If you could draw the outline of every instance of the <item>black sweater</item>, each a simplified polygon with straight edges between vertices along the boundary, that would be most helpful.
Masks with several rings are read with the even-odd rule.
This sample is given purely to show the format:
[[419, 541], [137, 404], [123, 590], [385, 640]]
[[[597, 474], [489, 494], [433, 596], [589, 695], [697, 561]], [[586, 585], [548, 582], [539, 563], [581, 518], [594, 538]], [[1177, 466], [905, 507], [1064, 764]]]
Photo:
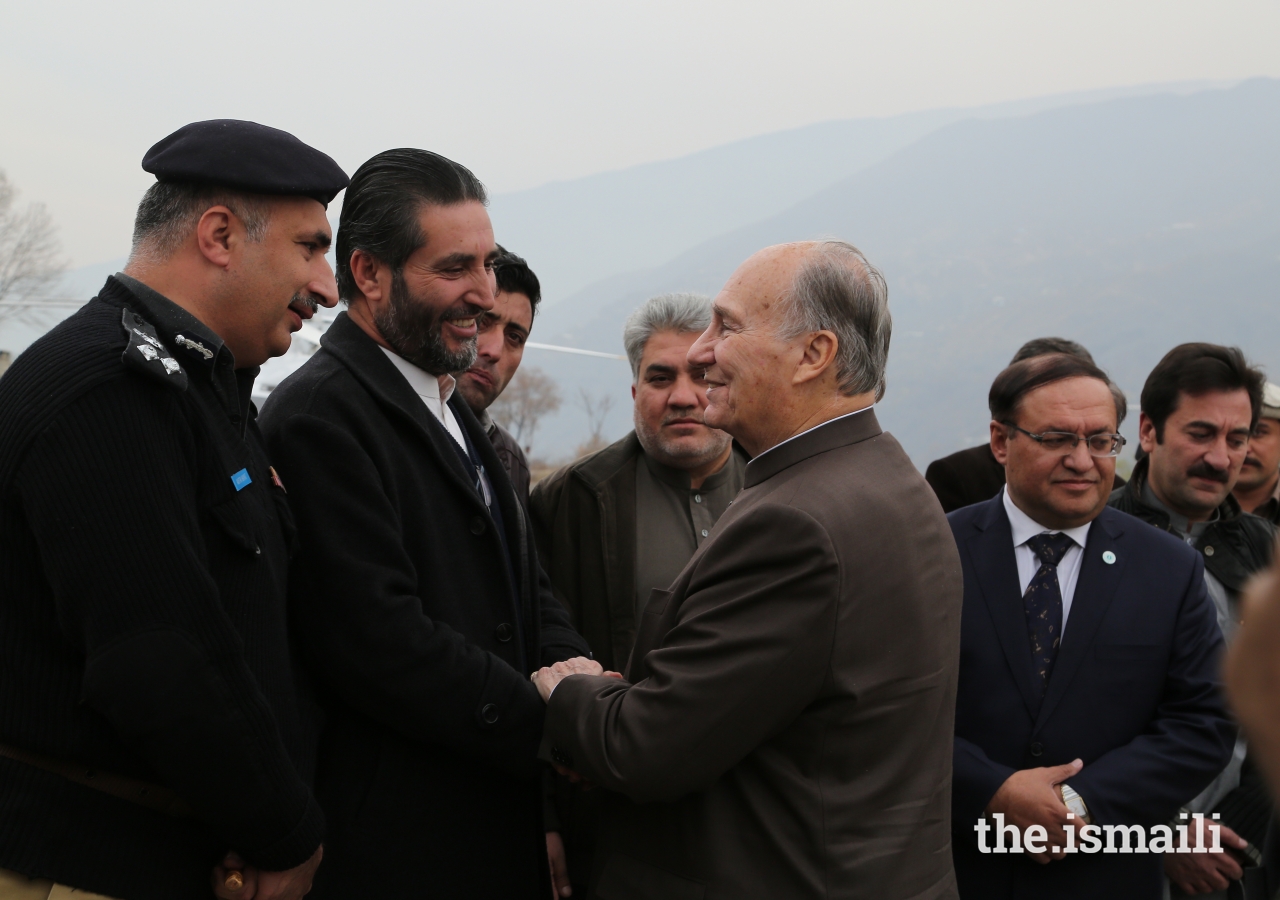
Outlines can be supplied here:
[[[253, 372], [233, 372], [229, 351], [199, 322], [162, 298], [137, 295], [110, 278], [100, 295], [22, 354], [0, 381], [0, 742], [27, 752], [165, 786], [178, 794], [195, 814], [177, 819], [11, 759], [0, 757], [0, 866], [126, 900], [208, 898], [210, 868], [230, 848], [269, 870], [292, 867], [308, 859], [322, 838], [323, 818], [298, 769], [308, 767], [309, 729], [297, 699], [284, 618], [290, 525], [282, 494], [273, 482], [246, 394]], [[137, 332], [125, 331], [130, 309], [144, 320]]]

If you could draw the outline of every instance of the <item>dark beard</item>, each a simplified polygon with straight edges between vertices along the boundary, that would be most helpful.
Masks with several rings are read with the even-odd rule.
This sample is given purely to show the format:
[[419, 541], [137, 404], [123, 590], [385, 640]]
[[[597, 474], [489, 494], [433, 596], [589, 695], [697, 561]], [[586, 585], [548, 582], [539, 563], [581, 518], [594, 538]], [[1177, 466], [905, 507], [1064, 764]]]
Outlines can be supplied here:
[[445, 321], [479, 316], [482, 310], [469, 304], [461, 304], [437, 315], [425, 302], [414, 301], [399, 271], [393, 274], [389, 305], [373, 320], [380, 334], [390, 347], [403, 359], [433, 375], [444, 375], [464, 371], [474, 363], [477, 357], [477, 340], [475, 336], [466, 341], [457, 352], [450, 351], [443, 338], [442, 327]]

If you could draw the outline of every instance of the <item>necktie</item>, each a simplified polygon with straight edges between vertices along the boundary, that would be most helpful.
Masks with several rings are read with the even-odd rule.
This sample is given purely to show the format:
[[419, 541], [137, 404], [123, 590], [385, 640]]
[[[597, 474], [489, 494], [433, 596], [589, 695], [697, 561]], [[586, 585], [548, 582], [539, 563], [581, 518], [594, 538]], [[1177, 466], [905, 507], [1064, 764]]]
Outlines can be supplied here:
[[1041, 566], [1032, 578], [1024, 595], [1024, 605], [1035, 669], [1041, 680], [1041, 697], [1046, 689], [1060, 643], [1062, 627], [1062, 598], [1056, 568], [1073, 542], [1066, 534], [1038, 534], [1025, 542], [1041, 561]]

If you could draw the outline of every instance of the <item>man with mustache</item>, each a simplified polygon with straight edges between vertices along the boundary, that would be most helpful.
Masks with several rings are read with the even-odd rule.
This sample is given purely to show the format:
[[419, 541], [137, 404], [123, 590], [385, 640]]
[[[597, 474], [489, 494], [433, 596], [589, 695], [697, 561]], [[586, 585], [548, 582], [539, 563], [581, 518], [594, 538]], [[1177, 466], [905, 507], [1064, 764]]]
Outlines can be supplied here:
[[[1141, 392], [1140, 443], [1145, 456], [1135, 467], [1129, 484], [1113, 492], [1109, 504], [1177, 536], [1203, 556], [1205, 586], [1214, 603], [1219, 627], [1230, 644], [1240, 621], [1240, 594], [1251, 575], [1269, 565], [1276, 535], [1269, 522], [1245, 513], [1231, 492], [1239, 478], [1262, 407], [1264, 379], [1261, 371], [1250, 366], [1239, 349], [1204, 343], [1187, 343], [1170, 350], [1151, 372]], [[1244, 844], [1262, 846], [1270, 810], [1260, 773], [1246, 760], [1245, 743], [1239, 740], [1232, 759], [1222, 774], [1186, 807], [1191, 812], [1220, 813], [1224, 846], [1243, 850]], [[1165, 871], [1176, 892], [1195, 894], [1226, 891], [1230, 880], [1241, 878], [1240, 856], [1229, 854], [1166, 854]]]
[[306, 894], [321, 858], [325, 819], [308, 785], [314, 758], [313, 724], [300, 694], [286, 623], [286, 580], [294, 532], [285, 494], [265, 449], [250, 398], [259, 365], [283, 353], [316, 304], [336, 305], [326, 207], [348, 182], [333, 159], [284, 132], [251, 122], [215, 119], [186, 125], [151, 147], [141, 166], [157, 178], [138, 203], [130, 260], [86, 305], [23, 353], [0, 382], [0, 863], [0, 899], [113, 896], [130, 900], [201, 900], [210, 896], [211, 864], [223, 860], [212, 886], [218, 897], [296, 900]]
[[476, 362], [477, 318], [493, 308], [495, 247], [483, 185], [463, 166], [425, 150], [399, 149], [378, 154], [359, 168], [345, 197], [337, 237], [337, 291], [348, 307], [324, 335], [320, 350], [274, 391], [263, 412], [264, 429], [297, 513], [300, 548], [290, 577], [294, 634], [327, 715], [320, 746], [316, 792], [328, 819], [325, 862], [314, 888], [318, 898], [441, 896], [545, 899], [550, 885], [542, 817], [542, 764], [536, 759], [545, 711], [528, 675], [541, 664], [587, 653], [541, 573], [527, 516], [484, 431], [456, 390], [456, 375]]
[[540, 282], [525, 260], [499, 246], [500, 253], [493, 265], [497, 287], [493, 307], [478, 319], [477, 354], [474, 364], [458, 377], [458, 390], [480, 422], [522, 501], [527, 504], [531, 477], [527, 459], [516, 438], [492, 419], [487, 411], [508, 386], [519, 368], [540, 299]]
[[1280, 526], [1280, 385], [1267, 383], [1264, 388], [1261, 412], [1250, 438], [1249, 450], [1232, 493], [1245, 510]]
[[[557, 593], [605, 669], [621, 670], [627, 663], [641, 610], [651, 591], [668, 587], [742, 487], [747, 457], [725, 432], [707, 426], [702, 418], [708, 402], [702, 367], [689, 363], [688, 350], [711, 320], [711, 300], [696, 294], [674, 294], [652, 297], [632, 314], [624, 327], [624, 345], [633, 371], [634, 431], [616, 443], [557, 472], [535, 487], [530, 503], [540, 550]], [[557, 883], [584, 897], [598, 825], [599, 792], [583, 791], [561, 781], [556, 796], [558, 826], [547, 835], [553, 868], [567, 855], [568, 880], [562, 874]]]

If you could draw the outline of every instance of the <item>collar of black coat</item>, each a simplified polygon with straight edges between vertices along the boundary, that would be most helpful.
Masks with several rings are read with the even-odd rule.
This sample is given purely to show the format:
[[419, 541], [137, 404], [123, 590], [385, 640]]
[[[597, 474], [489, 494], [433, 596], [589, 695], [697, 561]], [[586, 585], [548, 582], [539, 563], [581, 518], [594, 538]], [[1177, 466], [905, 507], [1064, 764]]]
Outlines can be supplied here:
[[[456, 450], [457, 443], [430, 411], [408, 381], [382, 350], [378, 343], [358, 326], [344, 311], [334, 321], [321, 337], [321, 347], [342, 362], [360, 384], [380, 403], [415, 423], [442, 463], [469, 495], [483, 506], [483, 502], [475, 492], [472, 480], [474, 475], [466, 470]], [[448, 402], [460, 426], [468, 435], [503, 503], [503, 514], [508, 514], [506, 493], [510, 489], [500, 485], [505, 479], [505, 473], [479, 423], [456, 389]]]
[[251, 398], [254, 381], [261, 370], [257, 367], [235, 369], [233, 354], [219, 336], [189, 312], [142, 282], [123, 273], [108, 277], [99, 297], [131, 308], [154, 328], [159, 339], [189, 375], [198, 375], [213, 386], [215, 394], [226, 412], [243, 430], [254, 413]]
[[167, 347], [178, 356], [185, 369], [213, 372], [221, 354], [226, 354], [234, 369], [234, 360], [221, 338], [192, 314], [144, 283], [122, 272], [108, 279], [118, 281], [136, 300], [142, 314], [156, 329]]
[[810, 429], [763, 452], [749, 463], [746, 470], [744, 488], [749, 488], [770, 478], [789, 467], [819, 454], [876, 437], [883, 433], [872, 407], [851, 414], [843, 415]]

